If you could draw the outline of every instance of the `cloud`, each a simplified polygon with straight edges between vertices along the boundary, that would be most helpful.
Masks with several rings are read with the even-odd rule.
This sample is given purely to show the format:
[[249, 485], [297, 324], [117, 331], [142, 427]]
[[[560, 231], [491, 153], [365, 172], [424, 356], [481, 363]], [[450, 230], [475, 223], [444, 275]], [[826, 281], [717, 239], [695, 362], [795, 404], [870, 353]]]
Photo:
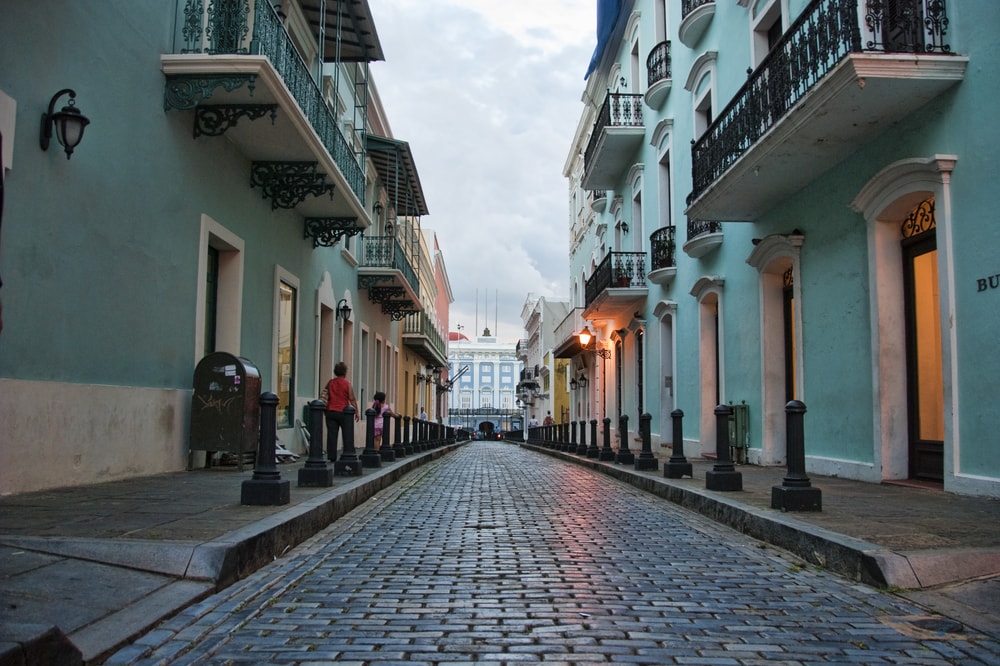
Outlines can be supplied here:
[[395, 137], [410, 143], [430, 212], [421, 224], [437, 232], [456, 300], [451, 311], [451, 328], [460, 322], [471, 332], [478, 314], [478, 334], [486, 321], [503, 340], [517, 340], [523, 333], [520, 315], [527, 293], [568, 300], [568, 221], [567, 184], [561, 173], [582, 109], [583, 76], [594, 46], [595, 4], [593, 0], [394, 0], [371, 5], [386, 61], [370, 67]]

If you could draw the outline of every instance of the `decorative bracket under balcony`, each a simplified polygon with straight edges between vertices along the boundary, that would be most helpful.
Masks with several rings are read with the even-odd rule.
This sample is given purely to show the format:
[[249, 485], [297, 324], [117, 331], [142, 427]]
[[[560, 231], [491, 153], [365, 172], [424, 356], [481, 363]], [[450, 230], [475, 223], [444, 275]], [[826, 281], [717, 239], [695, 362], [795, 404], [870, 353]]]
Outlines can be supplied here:
[[383, 304], [392, 300], [405, 296], [406, 290], [400, 286], [378, 287], [374, 286], [368, 289], [368, 297], [370, 302]]
[[303, 202], [308, 195], [319, 196], [327, 192], [333, 201], [335, 185], [331, 183], [327, 184], [325, 174], [317, 172], [317, 162], [300, 162], [256, 161], [251, 164], [251, 187], [261, 186], [264, 197], [272, 199], [272, 209], [281, 208], [290, 209]]
[[342, 238], [346, 236], [353, 236], [362, 231], [363, 227], [357, 224], [358, 217], [326, 217], [322, 218], [305, 218], [305, 228], [304, 237], [313, 239], [313, 248], [321, 246], [328, 247], [335, 245]]
[[270, 112], [272, 125], [274, 125], [277, 114], [278, 104], [220, 104], [218, 105], [200, 105], [195, 107], [194, 126], [194, 137], [196, 138], [202, 135], [211, 136], [221, 136], [229, 129], [236, 126], [240, 118], [245, 117], [252, 121], [257, 120]]
[[407, 315], [417, 313], [420, 311], [415, 305], [412, 300], [390, 300], [381, 302], [382, 313], [390, 315], [392, 320], [397, 321], [404, 319]]
[[255, 89], [256, 79], [256, 74], [226, 74], [224, 75], [204, 75], [196, 76], [172, 75], [167, 77], [164, 98], [164, 111], [172, 108], [183, 110], [195, 109], [201, 100], [211, 98], [216, 88], [223, 87], [228, 93], [247, 85], [251, 97]]
[[382, 282], [394, 282], [394, 276], [386, 274], [367, 274], [367, 275], [358, 275], [358, 288], [361, 289], [371, 291], [379, 288], [378, 284]]

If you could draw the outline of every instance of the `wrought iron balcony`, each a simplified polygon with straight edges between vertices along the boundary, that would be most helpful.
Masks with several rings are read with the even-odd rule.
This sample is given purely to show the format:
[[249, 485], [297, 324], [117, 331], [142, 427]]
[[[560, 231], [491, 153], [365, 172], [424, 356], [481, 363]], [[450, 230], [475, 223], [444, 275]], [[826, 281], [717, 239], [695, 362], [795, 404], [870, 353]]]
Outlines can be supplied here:
[[689, 48], [694, 48], [697, 43], [708, 27], [711, 22], [715, 12], [715, 0], [682, 0], [681, 7], [682, 19], [679, 28], [679, 38], [682, 43]]
[[787, 31], [692, 148], [693, 186], [687, 213], [690, 217], [750, 222], [813, 181], [882, 132], [963, 79], [969, 58], [952, 54], [945, 35], [948, 23], [944, 0], [865, 0], [863, 12], [858, 0], [813, 0]]
[[662, 286], [670, 283], [676, 275], [676, 253], [675, 226], [668, 226], [656, 230], [650, 236], [650, 272], [648, 276], [650, 281]]
[[687, 222], [687, 240], [683, 247], [684, 253], [693, 258], [701, 258], [722, 244], [723, 238], [723, 232], [721, 223], [717, 221], [701, 220], [689, 218]]
[[419, 284], [416, 273], [394, 235], [362, 237], [359, 245], [358, 288], [368, 291], [368, 297], [371, 302], [381, 304], [382, 312], [389, 315], [395, 320], [402, 320], [405, 316], [421, 311], [419, 296]]
[[647, 58], [647, 90], [645, 94], [645, 101], [651, 108], [658, 109], [669, 93], [672, 83], [671, 59], [670, 50], [671, 45], [670, 41], [663, 41], [653, 47]]
[[585, 307], [582, 315], [584, 319], [607, 318], [630, 316], [644, 301], [648, 292], [646, 281], [646, 252], [609, 252], [587, 280], [585, 286]]
[[607, 190], [601, 189], [597, 190], [591, 190], [587, 192], [587, 197], [591, 210], [597, 213], [601, 213], [606, 209], [607, 203]]
[[[308, 66], [303, 60], [270, 1], [260, 0], [234, 0], [230, 2], [178, 0], [177, 29], [173, 53], [161, 55], [161, 66], [166, 78], [164, 108], [194, 111], [194, 137], [226, 135], [254, 164], [265, 165], [255, 171], [274, 176], [265, 182], [252, 181], [279, 207], [294, 208], [307, 217], [347, 219], [354, 218], [365, 227], [369, 222], [364, 206], [365, 177], [357, 155], [340, 130], [340, 124], [326, 102], [314, 75], [319, 66]], [[365, 42], [373, 41], [370, 17], [363, 13], [350, 17], [356, 30], [366, 33]], [[372, 47], [351, 56], [359, 60], [382, 59], [376, 38]], [[338, 39], [355, 42], [349, 25], [345, 30]]]
[[612, 189], [622, 177], [623, 171], [630, 163], [644, 136], [642, 96], [635, 94], [612, 93], [609, 91], [599, 113], [586, 149], [584, 157], [585, 168], [582, 188], [591, 190]]
[[585, 308], [577, 307], [572, 309], [560, 323], [555, 327], [553, 338], [555, 343], [554, 354], [555, 358], [570, 358], [583, 351], [579, 341], [579, 333], [588, 325], [582, 315]]
[[448, 357], [444, 341], [431, 320], [425, 312], [407, 314], [403, 322], [403, 343], [424, 359], [428, 364], [438, 367], [443, 367], [447, 365]]

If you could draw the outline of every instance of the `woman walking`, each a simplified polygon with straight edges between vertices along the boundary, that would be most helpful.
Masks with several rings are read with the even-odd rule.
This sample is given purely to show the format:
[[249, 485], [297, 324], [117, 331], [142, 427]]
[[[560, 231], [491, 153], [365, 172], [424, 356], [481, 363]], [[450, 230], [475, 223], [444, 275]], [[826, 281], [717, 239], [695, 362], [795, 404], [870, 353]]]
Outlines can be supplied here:
[[334, 462], [336, 458], [338, 436], [341, 429], [353, 428], [353, 424], [345, 411], [349, 405], [354, 409], [354, 421], [360, 421], [360, 415], [358, 405], [353, 388], [347, 378], [347, 364], [339, 361], [334, 368], [334, 377], [329, 380], [326, 387], [328, 396], [326, 414], [327, 436], [327, 457], [329, 461]]

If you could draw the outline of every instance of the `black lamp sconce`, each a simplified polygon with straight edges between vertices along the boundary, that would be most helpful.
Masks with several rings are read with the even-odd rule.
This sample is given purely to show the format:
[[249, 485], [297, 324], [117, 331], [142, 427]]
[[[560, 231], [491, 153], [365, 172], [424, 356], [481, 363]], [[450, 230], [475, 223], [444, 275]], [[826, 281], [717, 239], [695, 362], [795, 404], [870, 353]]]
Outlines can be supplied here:
[[337, 317], [346, 321], [350, 320], [352, 309], [348, 304], [347, 299], [341, 299], [338, 304], [337, 311]]
[[[40, 146], [43, 151], [47, 151], [54, 131], [57, 140], [64, 148], [69, 160], [74, 150], [81, 142], [85, 128], [91, 121], [75, 107], [76, 92], [71, 89], [62, 89], [51, 98], [47, 112], [42, 115], [40, 138]], [[59, 98], [67, 94], [69, 95], [68, 105], [57, 112], [53, 111]]]

